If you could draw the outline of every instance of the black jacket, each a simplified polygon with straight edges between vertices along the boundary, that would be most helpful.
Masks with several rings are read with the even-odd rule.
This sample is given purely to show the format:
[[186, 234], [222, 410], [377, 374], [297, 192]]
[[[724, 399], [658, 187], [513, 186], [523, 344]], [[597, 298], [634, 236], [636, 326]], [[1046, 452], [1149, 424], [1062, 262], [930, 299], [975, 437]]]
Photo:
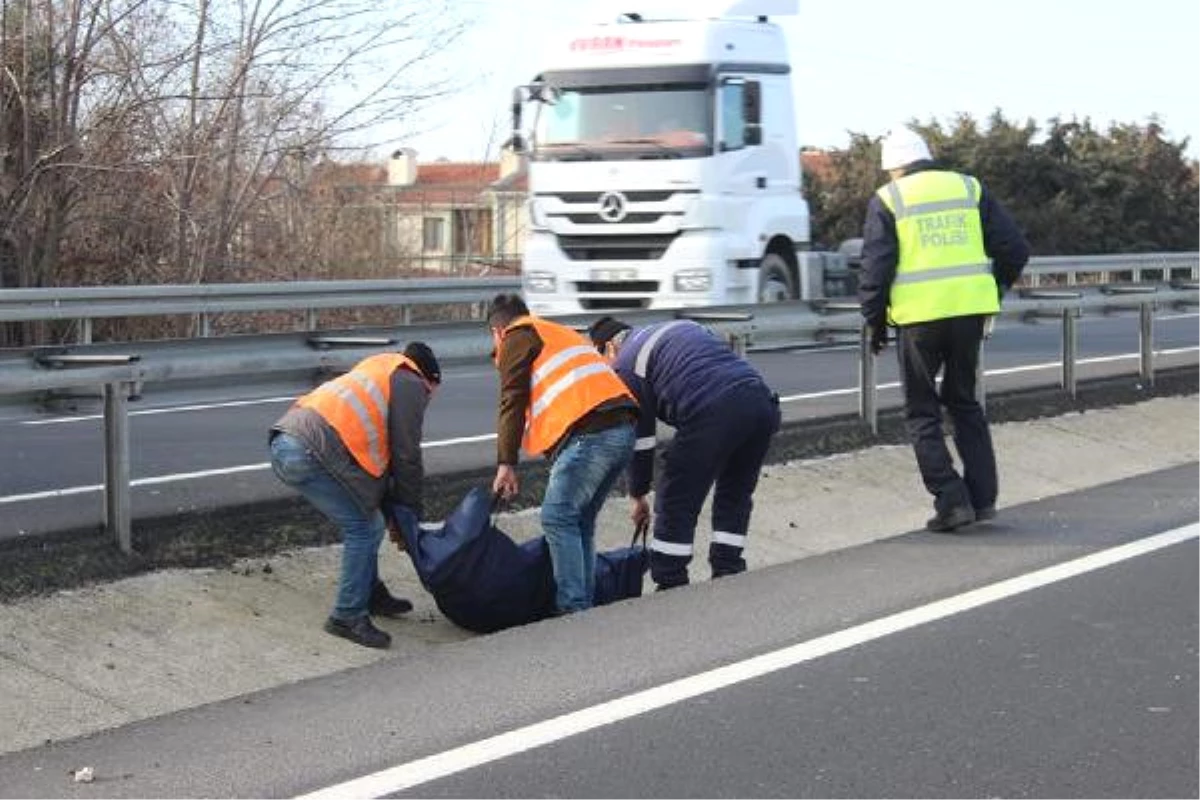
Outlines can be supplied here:
[[[897, 270], [899, 250], [894, 215], [875, 193], [869, 201], [863, 235], [862, 265], [858, 294], [865, 321], [878, 331], [886, 324], [889, 292]], [[979, 206], [985, 250], [992, 262], [999, 293], [1003, 295], [1018, 279], [1029, 258], [1029, 244], [1011, 216], [986, 188], [981, 186]], [[910, 169], [907, 174], [938, 168], [930, 162], [923, 162]]]

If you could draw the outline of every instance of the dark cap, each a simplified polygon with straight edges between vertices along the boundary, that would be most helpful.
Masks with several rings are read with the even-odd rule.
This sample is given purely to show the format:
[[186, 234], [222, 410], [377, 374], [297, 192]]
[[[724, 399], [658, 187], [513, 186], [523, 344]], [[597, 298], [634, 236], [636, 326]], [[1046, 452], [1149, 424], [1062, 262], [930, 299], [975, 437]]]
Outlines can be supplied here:
[[604, 316], [592, 324], [588, 329], [588, 333], [594, 345], [600, 350], [615, 336], [623, 331], [629, 330], [631, 326], [611, 316]]
[[403, 354], [415, 363], [423, 376], [431, 382], [437, 384], [441, 384], [441, 372], [439, 363], [431, 348], [422, 341], [412, 341], [404, 349]]

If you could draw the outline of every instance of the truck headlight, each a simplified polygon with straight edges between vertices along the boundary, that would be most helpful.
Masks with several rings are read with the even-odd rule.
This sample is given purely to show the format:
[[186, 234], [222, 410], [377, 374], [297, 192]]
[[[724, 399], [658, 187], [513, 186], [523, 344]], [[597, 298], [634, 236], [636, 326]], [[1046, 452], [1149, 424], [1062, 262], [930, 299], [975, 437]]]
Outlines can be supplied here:
[[710, 271], [706, 269], [692, 269], [677, 272], [674, 278], [675, 290], [679, 292], [699, 292], [708, 291], [712, 284]]
[[556, 280], [554, 274], [547, 272], [528, 272], [523, 274], [523, 281], [526, 291], [533, 293], [549, 293], [556, 291]]

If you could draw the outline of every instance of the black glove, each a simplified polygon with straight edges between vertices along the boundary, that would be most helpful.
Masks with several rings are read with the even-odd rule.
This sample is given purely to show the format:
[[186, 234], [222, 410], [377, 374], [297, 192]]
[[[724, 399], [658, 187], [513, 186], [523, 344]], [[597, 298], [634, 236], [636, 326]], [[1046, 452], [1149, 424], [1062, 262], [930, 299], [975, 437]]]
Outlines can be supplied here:
[[885, 349], [888, 342], [888, 329], [884, 323], [879, 325], [870, 325], [868, 332], [870, 349], [873, 354], [878, 355]]

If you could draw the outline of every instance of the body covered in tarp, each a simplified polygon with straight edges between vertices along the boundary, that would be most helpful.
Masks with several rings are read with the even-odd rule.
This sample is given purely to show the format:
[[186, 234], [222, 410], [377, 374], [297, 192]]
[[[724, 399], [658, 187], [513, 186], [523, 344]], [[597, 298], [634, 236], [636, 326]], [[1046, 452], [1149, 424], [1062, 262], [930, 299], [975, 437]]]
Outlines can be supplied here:
[[[398, 506], [386, 510], [402, 533], [406, 549], [423, 586], [432, 594], [439, 609], [454, 623], [473, 632], [486, 633], [551, 617], [555, 610], [555, 587], [549, 551], [542, 535], [518, 544], [492, 523], [493, 498], [485, 488], [478, 487], [470, 491], [441, 524], [420, 524], [409, 508]], [[643, 576], [648, 565], [644, 544], [597, 553], [595, 604], [600, 605], [641, 594]]]

